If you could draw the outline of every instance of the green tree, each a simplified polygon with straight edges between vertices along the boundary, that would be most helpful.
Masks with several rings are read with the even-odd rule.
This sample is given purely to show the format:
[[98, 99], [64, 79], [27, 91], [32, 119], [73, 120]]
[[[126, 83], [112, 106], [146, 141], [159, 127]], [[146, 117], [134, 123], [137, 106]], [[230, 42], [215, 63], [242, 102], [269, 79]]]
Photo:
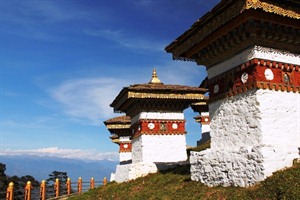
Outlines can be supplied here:
[[14, 192], [15, 200], [24, 199], [23, 194], [24, 196], [24, 190], [27, 183], [29, 180], [31, 183], [32, 187], [38, 189], [39, 185], [40, 185], [38, 181], [33, 177], [29, 175], [23, 176], [21, 178], [17, 176], [13, 176], [9, 177], [5, 174], [6, 166], [5, 164], [1, 163], [0, 164], [0, 191], [1, 191], [0, 195], [0, 199], [5, 199], [6, 197], [6, 192], [8, 185], [8, 183], [13, 182], [14, 184]]
[[54, 171], [49, 174], [49, 178], [46, 181], [47, 185], [48, 185], [53, 188], [54, 188], [54, 184], [57, 178], [58, 180], [59, 178], [60, 186], [60, 194], [65, 194], [66, 192], [66, 185], [68, 177], [67, 172]]
[[40, 185], [39, 181], [38, 181], [33, 177], [30, 175], [25, 175], [27, 176], [23, 176], [20, 178], [20, 182], [25, 183], [23, 184], [27, 184], [28, 181], [30, 181], [33, 188], [38, 188]]
[[0, 163], [0, 191], [1, 191], [0, 195], [0, 199], [5, 198], [6, 196], [6, 194], [4, 193], [1, 192], [3, 191], [5, 192], [7, 188], [8, 184], [8, 182], [7, 177], [5, 173], [6, 167], [6, 165], [2, 163]]
[[10, 176], [12, 177], [8, 177], [7, 179], [9, 183], [12, 182], [14, 183], [14, 199], [19, 200], [24, 199], [24, 197], [22, 195], [24, 194], [24, 190], [25, 184], [21, 182], [20, 183], [20, 178], [17, 176]]

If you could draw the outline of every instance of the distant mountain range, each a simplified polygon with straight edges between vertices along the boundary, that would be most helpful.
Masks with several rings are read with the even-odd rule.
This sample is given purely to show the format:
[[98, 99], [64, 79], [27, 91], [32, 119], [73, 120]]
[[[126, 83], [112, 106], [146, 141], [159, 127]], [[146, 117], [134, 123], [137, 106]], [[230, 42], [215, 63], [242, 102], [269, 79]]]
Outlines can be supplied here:
[[6, 164], [6, 169], [5, 174], [9, 176], [13, 176], [15, 175], [19, 177], [27, 175], [31, 175], [38, 181], [46, 180], [51, 172], [56, 171], [67, 172], [69, 178], [70, 177], [72, 182], [76, 182], [80, 176], [83, 181], [89, 181], [92, 176], [96, 181], [102, 181], [105, 176], [109, 180], [111, 172], [115, 171], [116, 166], [118, 163], [117, 161], [101, 160], [98, 161], [86, 160], [69, 159], [54, 157], [48, 157], [26, 156], [6, 156], [0, 155], [0, 163]]

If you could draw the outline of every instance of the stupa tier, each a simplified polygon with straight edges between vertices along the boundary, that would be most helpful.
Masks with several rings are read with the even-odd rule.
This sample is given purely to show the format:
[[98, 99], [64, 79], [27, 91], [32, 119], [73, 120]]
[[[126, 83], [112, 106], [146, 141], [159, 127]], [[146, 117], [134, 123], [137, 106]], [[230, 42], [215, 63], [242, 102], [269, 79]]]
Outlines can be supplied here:
[[132, 159], [131, 155], [132, 150], [131, 145], [131, 129], [130, 131], [131, 124], [130, 117], [126, 116], [117, 116], [119, 117], [112, 118], [104, 122], [104, 123], [111, 134], [111, 141], [119, 145], [119, 158], [120, 164], [129, 163], [131, 163]]
[[160, 113], [169, 112], [175, 113], [177, 112], [181, 113], [184, 109], [188, 108], [191, 103], [196, 102], [204, 98], [203, 94], [206, 90], [202, 88], [186, 86], [178, 85], [171, 85], [163, 84], [158, 78], [155, 70], [154, 69], [151, 81], [146, 84], [138, 84], [132, 85], [128, 87], [123, 88], [122, 90], [115, 99], [110, 106], [113, 107], [115, 112], [124, 112], [134, 120], [136, 119], [137, 115], [143, 112], [162, 112]]
[[205, 65], [207, 70], [206, 84], [209, 91], [209, 109], [210, 123], [211, 149], [198, 153], [191, 153], [191, 167], [192, 179], [200, 181], [210, 186], [219, 185], [249, 186], [261, 181], [276, 171], [292, 165], [294, 159], [299, 157], [298, 153], [300, 129], [299, 123], [300, 119], [300, 21], [300, 2], [296, 0], [281, 1], [277, 0], [222, 0], [219, 4], [193, 24], [191, 28], [166, 47], [166, 51], [172, 54], [175, 60], [193, 60], [199, 65]]
[[136, 84], [122, 89], [111, 105], [116, 112], [122, 112], [131, 117], [132, 133], [132, 146], [133, 150], [132, 155], [132, 159], [133, 163], [142, 162], [147, 162], [151, 163], [158, 162], [173, 162], [184, 161], [187, 159], [185, 134], [186, 134], [183, 110], [189, 107], [191, 103], [198, 102], [204, 98], [205, 89], [195, 87], [176, 85], [168, 85], [161, 82], [157, 76], [156, 70], [153, 70], [152, 78], [149, 83], [143, 84]]

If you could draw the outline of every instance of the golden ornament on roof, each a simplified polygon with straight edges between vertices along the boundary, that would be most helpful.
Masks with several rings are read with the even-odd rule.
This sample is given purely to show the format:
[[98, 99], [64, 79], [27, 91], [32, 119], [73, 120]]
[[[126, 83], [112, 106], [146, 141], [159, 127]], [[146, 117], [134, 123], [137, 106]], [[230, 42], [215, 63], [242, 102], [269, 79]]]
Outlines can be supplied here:
[[162, 83], [158, 77], [157, 78], [157, 73], [155, 67], [152, 72], [152, 78], [149, 83], [150, 84], [162, 84]]

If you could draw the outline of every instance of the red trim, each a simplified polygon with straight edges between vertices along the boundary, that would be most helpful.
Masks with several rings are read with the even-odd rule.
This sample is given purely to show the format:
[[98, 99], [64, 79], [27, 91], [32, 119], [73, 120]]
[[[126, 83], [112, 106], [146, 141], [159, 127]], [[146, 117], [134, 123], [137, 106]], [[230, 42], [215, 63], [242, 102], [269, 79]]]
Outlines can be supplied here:
[[[208, 83], [210, 95], [210, 101], [214, 101], [223, 98], [227, 96], [231, 96], [256, 88], [273, 90], [280, 91], [295, 92], [299, 92], [300, 88], [300, 75], [299, 66], [297, 65], [290, 64], [260, 59], [253, 59], [232, 69], [217, 76], [209, 80]], [[271, 70], [273, 75], [273, 79], [269, 80], [266, 78], [265, 73], [267, 69]], [[246, 73], [248, 77], [247, 82], [242, 82], [241, 78], [244, 73]], [[219, 88], [219, 92], [214, 92], [216, 89], [217, 84]]]
[[201, 116], [201, 124], [203, 125], [210, 124], [210, 117], [206, 116]]
[[[120, 142], [120, 147], [119, 152], [131, 152], [132, 150], [132, 146], [131, 142], [122, 142], [121, 144]], [[127, 148], [124, 147], [124, 145], [127, 145]]]
[[[185, 120], [177, 120], [159, 119], [155, 119], [151, 120], [147, 119], [140, 119], [133, 127], [134, 132], [133, 137], [134, 138], [141, 135], [182, 135], [186, 134], [185, 127]], [[148, 126], [151, 122], [154, 126], [152, 129]], [[173, 124], [177, 124], [177, 128], [173, 128]]]

